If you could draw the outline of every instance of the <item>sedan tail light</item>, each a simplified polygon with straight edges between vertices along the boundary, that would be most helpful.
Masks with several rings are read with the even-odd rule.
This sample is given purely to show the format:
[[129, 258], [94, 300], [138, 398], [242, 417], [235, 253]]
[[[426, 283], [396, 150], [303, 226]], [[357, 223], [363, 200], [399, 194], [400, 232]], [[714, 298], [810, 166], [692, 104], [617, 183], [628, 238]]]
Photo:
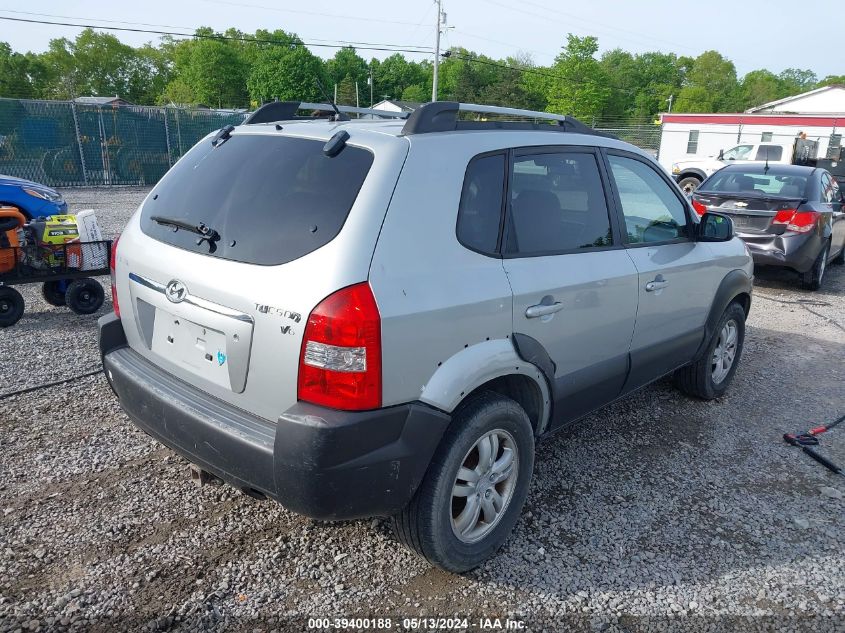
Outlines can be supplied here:
[[787, 209], [778, 211], [772, 223], [774, 225], [786, 225], [786, 230], [801, 233], [811, 232], [816, 226], [820, 213], [816, 211], [800, 211], [793, 209]]

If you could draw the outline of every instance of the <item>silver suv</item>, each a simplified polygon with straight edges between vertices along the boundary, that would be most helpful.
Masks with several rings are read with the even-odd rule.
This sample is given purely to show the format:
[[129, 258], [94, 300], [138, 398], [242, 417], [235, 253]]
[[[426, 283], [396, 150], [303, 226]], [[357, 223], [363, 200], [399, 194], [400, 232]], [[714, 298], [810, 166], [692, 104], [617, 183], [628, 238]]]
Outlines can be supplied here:
[[324, 520], [390, 515], [399, 539], [434, 564], [451, 571], [469, 570], [496, 552], [517, 522], [532, 476], [536, 440], [669, 373], [687, 394], [710, 400], [724, 393], [737, 369], [752, 292], [752, 260], [727, 217], [710, 212], [699, 218], [675, 184], [645, 152], [560, 115], [447, 102], [426, 103], [404, 120], [378, 120], [381, 110], [352, 121], [329, 105], [276, 103], [262, 107], [238, 128], [227, 127], [197, 143], [154, 188], [123, 231], [113, 260], [114, 312], [100, 320], [100, 344], [107, 378], [133, 423], [194, 463], [194, 476], [219, 478], [256, 497], [274, 499], [295, 512]]

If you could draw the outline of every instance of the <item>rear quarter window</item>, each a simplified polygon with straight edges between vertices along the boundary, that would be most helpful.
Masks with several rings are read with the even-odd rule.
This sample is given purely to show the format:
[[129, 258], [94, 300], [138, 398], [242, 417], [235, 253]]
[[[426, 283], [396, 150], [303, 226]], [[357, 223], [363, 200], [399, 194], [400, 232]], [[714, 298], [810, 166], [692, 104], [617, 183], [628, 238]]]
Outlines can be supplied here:
[[[373, 163], [373, 154], [367, 150], [348, 145], [335, 157], [323, 155], [324, 141], [269, 135], [236, 134], [214, 148], [209, 140], [201, 141], [167, 173], [144, 203], [140, 220], [142, 231], [151, 237], [179, 248], [215, 257], [259, 265], [279, 265], [295, 260], [327, 244], [339, 234]], [[153, 222], [154, 215], [194, 225], [202, 223], [218, 232], [220, 237], [213, 252], [207, 241], [197, 245], [198, 234]]]

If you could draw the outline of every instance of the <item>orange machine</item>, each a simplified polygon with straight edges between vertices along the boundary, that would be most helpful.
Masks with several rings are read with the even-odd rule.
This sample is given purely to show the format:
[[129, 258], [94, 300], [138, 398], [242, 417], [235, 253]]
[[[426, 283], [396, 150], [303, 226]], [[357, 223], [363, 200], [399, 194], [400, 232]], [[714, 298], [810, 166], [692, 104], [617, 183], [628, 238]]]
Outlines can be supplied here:
[[10, 271], [14, 268], [18, 258], [17, 251], [13, 248], [19, 246], [18, 230], [25, 224], [26, 220], [25, 216], [15, 207], [0, 206], [0, 274]]

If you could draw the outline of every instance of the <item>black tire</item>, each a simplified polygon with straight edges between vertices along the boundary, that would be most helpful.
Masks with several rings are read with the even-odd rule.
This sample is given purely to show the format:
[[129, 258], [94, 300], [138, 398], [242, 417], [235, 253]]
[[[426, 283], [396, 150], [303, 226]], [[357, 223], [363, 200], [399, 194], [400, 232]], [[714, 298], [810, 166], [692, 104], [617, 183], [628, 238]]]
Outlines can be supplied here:
[[55, 280], [51, 281], [45, 282], [42, 285], [42, 294], [45, 301], [52, 306], [61, 307], [66, 305], [66, 293], [61, 289], [63, 282], [60, 280]]
[[[674, 375], [675, 384], [685, 394], [705, 400], [711, 400], [722, 396], [727, 390], [732, 380], [740, 361], [744, 343], [745, 329], [745, 311], [738, 303], [734, 302], [728, 306], [718, 323], [714, 333], [701, 359], [676, 371]], [[715, 353], [727, 324], [732, 321], [736, 328], [736, 340], [733, 357], [727, 374], [717, 380], [714, 358]]]
[[693, 176], [687, 176], [678, 181], [678, 185], [683, 191], [688, 196], [693, 191], [698, 188], [702, 181], [700, 178]]
[[9, 327], [18, 322], [24, 313], [25, 303], [21, 294], [13, 288], [6, 286], [0, 286], [0, 327], [4, 328]]
[[[534, 451], [534, 435], [529, 419], [522, 407], [515, 401], [492, 392], [486, 392], [474, 397], [460, 406], [435, 453], [424, 479], [408, 506], [391, 519], [397, 539], [431, 563], [447, 571], [459, 573], [472, 569], [494, 554], [507, 539], [518, 519], [525, 501], [533, 471]], [[508, 479], [494, 486], [494, 493], [506, 500], [496, 519], [487, 524], [478, 513], [478, 528], [485, 532], [473, 542], [462, 541], [457, 535], [452, 523], [456, 512], [460, 518], [461, 497], [452, 495], [459, 469], [476, 455], [482, 473], [481, 454], [475, 445], [491, 432], [502, 433], [510, 438], [497, 445], [497, 455], [503, 455], [509, 443], [516, 447], [511, 467], [515, 480]], [[474, 503], [483, 505], [491, 490], [476, 495]], [[475, 487], [491, 486], [486, 477], [480, 477]], [[466, 496], [465, 507], [469, 505], [471, 494]]]
[[75, 314], [86, 315], [95, 313], [102, 305], [104, 301], [104, 291], [101, 285], [96, 281], [90, 278], [84, 278], [72, 282], [68, 287], [65, 297], [67, 305]]
[[830, 247], [830, 241], [828, 241], [819, 254], [811, 269], [805, 273], [801, 274], [801, 284], [804, 289], [814, 291], [820, 288], [824, 278], [827, 267], [827, 259]]

